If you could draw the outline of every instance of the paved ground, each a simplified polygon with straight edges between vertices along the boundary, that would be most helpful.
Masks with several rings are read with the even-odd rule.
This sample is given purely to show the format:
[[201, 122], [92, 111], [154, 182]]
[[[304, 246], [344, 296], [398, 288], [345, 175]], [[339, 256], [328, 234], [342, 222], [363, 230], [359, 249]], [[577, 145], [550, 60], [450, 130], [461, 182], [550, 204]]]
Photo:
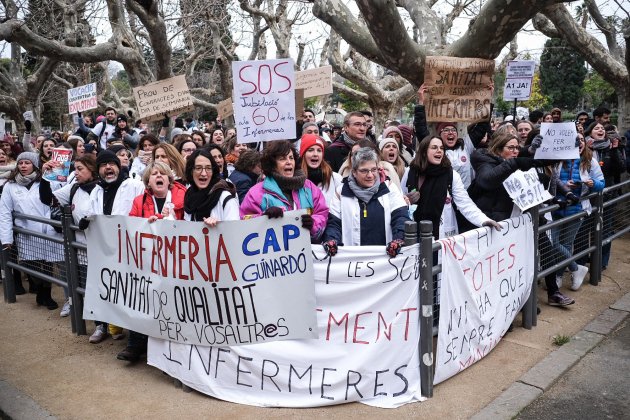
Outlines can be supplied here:
[[[613, 325], [623, 311], [607, 309], [630, 291], [630, 241], [616, 241], [613, 247], [613, 258], [600, 284], [596, 287], [587, 284], [578, 292], [566, 292], [578, 301], [569, 308], [554, 308], [542, 303], [537, 327], [530, 331], [517, 327], [482, 361], [435, 388], [434, 398], [422, 403], [409, 404], [395, 410], [383, 410], [355, 403], [332, 407], [309, 409], [274, 409], [253, 407], [220, 401], [195, 392], [185, 393], [175, 388], [170, 380], [154, 368], [142, 364], [131, 366], [114, 358], [126, 343], [109, 339], [98, 345], [89, 344], [86, 337], [72, 335], [68, 318], [60, 319], [57, 312], [35, 307], [34, 295], [19, 296], [16, 304], [0, 303], [0, 406], [10, 418], [21, 419], [46, 418], [47, 414], [62, 419], [172, 418], [197, 416], [201, 413], [211, 413], [213, 418], [352, 418], [371, 419], [386, 416], [406, 417], [469, 418], [480, 413], [488, 413], [516, 388], [525, 388], [532, 396], [506, 418], [511, 417], [554, 383], [544, 375], [560, 365], [555, 358], [563, 355], [567, 370], [584, 354], [602, 340], [605, 325]], [[559, 350], [552, 343], [553, 337], [559, 334], [578, 337]], [[534, 386], [541, 379], [530, 373], [537, 370], [546, 383]], [[546, 292], [539, 290], [540, 302], [546, 302]], [[61, 289], [55, 288], [55, 297], [60, 301]], [[627, 375], [628, 369], [617, 371], [617, 375]], [[88, 330], [94, 329], [90, 322]]]
[[630, 417], [630, 402], [627, 397], [630, 389], [630, 323], [626, 320], [620, 328], [615, 331], [597, 347], [581, 360], [549, 390], [522, 412], [517, 418], [521, 420], [572, 419], [621, 419]]

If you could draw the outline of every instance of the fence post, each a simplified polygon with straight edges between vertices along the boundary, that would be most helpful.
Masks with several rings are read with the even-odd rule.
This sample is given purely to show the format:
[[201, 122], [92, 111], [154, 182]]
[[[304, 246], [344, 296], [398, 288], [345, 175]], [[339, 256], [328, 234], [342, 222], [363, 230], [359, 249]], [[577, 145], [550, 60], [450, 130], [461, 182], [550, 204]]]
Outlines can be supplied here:
[[591, 285], [597, 286], [601, 278], [602, 253], [603, 231], [604, 205], [604, 197], [603, 192], [600, 191], [595, 198], [595, 206], [593, 206], [593, 229], [591, 232], [592, 238], [592, 242], [595, 246], [595, 250], [590, 257], [590, 265], [589, 267], [590, 277], [589, 281]]
[[540, 260], [539, 243], [539, 204], [530, 209], [529, 214], [532, 218], [534, 247], [534, 273], [530, 295], [523, 311], [523, 328], [528, 329], [532, 329], [532, 327], [537, 325], [537, 304], [538, 277]]
[[[7, 264], [10, 260], [11, 248], [2, 249], [1, 263], [4, 274], [3, 282], [4, 300], [7, 303], [16, 303], [15, 282], [13, 276], [13, 269], [7, 266]], [[16, 246], [15, 244], [12, 246]]]
[[86, 327], [85, 322], [82, 317], [83, 306], [82, 304], [83, 300], [77, 290], [79, 283], [78, 267], [78, 262], [76, 250], [71, 244], [76, 241], [76, 236], [74, 231], [71, 227], [74, 221], [72, 214], [72, 205], [67, 205], [62, 208], [62, 229], [64, 241], [65, 267], [68, 286], [68, 295], [70, 300], [71, 310], [71, 318], [72, 332], [78, 335], [86, 335]]
[[431, 398], [433, 394], [434, 362], [433, 347], [433, 298], [434, 294], [433, 285], [433, 229], [431, 221], [420, 221], [420, 244], [421, 248], [420, 263], [421, 270], [420, 285], [421, 323], [420, 349], [419, 353], [421, 358], [420, 363], [421, 393], [424, 397]]

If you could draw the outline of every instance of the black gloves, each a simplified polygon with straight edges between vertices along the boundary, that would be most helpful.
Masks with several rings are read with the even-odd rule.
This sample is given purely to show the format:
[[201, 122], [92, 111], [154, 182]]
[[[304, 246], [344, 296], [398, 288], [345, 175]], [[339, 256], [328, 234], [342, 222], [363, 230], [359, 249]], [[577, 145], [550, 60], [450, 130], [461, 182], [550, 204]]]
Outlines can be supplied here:
[[396, 239], [394, 240], [390, 241], [386, 248], [386, 252], [390, 257], [394, 257], [399, 254], [404, 244], [404, 241], [400, 239]]
[[270, 218], [278, 218], [283, 217], [283, 209], [279, 207], [269, 207], [263, 214], [268, 216]]
[[535, 166], [535, 164], [534, 159], [525, 157], [518, 157], [514, 158], [517, 168], [523, 171], [526, 171], [530, 169]]
[[580, 137], [578, 136], [576, 136], [575, 141], [575, 147], [578, 148], [579, 148], [580, 144]]
[[26, 120], [24, 124], [25, 126], [25, 131], [28, 133], [30, 133], [32, 128], [32, 122], [28, 120]]
[[162, 127], [164, 128], [168, 128], [170, 123], [170, 117], [167, 115], [165, 115], [165, 117], [162, 122]]
[[572, 192], [570, 192], [566, 194], [566, 199], [568, 207], [569, 206], [576, 205], [580, 201], [578, 197]]
[[531, 154], [535, 154], [536, 150], [541, 147], [542, 141], [543, 139], [541, 135], [536, 135], [533, 139], [527, 151]]
[[304, 214], [301, 216], [302, 226], [302, 227], [310, 231], [312, 228], [314, 224], [314, 221], [311, 215], [309, 214]]
[[331, 256], [331, 257], [337, 254], [338, 248], [337, 241], [333, 239], [325, 242], [322, 244], [325, 251], [326, 251], [327, 255]]
[[87, 218], [83, 217], [85, 218], [80, 219], [78, 226], [80, 230], [84, 230], [87, 229], [90, 223], [90, 222]]
[[82, 115], [80, 111], [77, 111], [77, 115], [79, 119], [80, 117], [81, 119]]

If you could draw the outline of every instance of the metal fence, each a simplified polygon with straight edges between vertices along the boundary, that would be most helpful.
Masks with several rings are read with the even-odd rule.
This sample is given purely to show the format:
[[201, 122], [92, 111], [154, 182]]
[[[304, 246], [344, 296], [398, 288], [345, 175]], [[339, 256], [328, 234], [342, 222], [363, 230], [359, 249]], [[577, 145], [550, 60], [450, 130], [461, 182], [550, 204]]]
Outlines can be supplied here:
[[[601, 279], [602, 265], [607, 266], [606, 254], [613, 240], [630, 231], [630, 192], [623, 193], [630, 185], [629, 180], [588, 196], [592, 205], [592, 212], [583, 211], [571, 216], [541, 223], [546, 215], [558, 209], [558, 205], [537, 207], [530, 210], [534, 226], [536, 248], [534, 286], [547, 275], [565, 269], [572, 261], [589, 262], [590, 284], [597, 285]], [[87, 246], [77, 240], [78, 227], [74, 225], [70, 205], [63, 208], [61, 222], [28, 215], [14, 213], [14, 218], [34, 221], [60, 227], [62, 231], [61, 238], [48, 236], [14, 226], [17, 244], [29, 237], [29, 245], [37, 247], [63, 247], [64, 261], [27, 261], [20, 258], [16, 246], [2, 251], [2, 259], [4, 298], [7, 303], [16, 303], [15, 286], [13, 278], [14, 270], [66, 288], [71, 304], [71, 317], [72, 331], [79, 335], [86, 335], [86, 325], [82, 316], [87, 270]], [[433, 391], [434, 357], [433, 346], [439, 320], [439, 306], [437, 302], [439, 291], [438, 275], [442, 272], [437, 256], [441, 244], [432, 240], [432, 222], [424, 221], [418, 223], [406, 222], [405, 245], [420, 243], [421, 288], [420, 293], [420, 368], [422, 395], [432, 397]], [[574, 243], [574, 254], [567, 258], [559, 258], [549, 239], [557, 231], [581, 220], [581, 226]], [[529, 329], [536, 325], [537, 287], [532, 287], [532, 294], [522, 310], [523, 327]]]

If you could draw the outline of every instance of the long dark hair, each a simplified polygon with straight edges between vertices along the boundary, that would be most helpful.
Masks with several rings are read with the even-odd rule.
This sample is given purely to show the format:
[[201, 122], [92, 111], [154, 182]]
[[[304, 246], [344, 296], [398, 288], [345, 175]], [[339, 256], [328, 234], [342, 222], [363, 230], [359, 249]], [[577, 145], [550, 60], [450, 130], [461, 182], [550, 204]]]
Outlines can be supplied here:
[[192, 185], [194, 185], [196, 189], [198, 187], [194, 183], [193, 174], [196, 158], [200, 156], [207, 158], [210, 162], [212, 167], [212, 175], [210, 180], [209, 187], [211, 187], [218, 182], [221, 178], [219, 171], [219, 167], [212, 157], [209, 150], [204, 148], [205, 149], [198, 149], [192, 153], [190, 157], [186, 160], [185, 173], [186, 180]]
[[[419, 143], [417, 152], [414, 158], [410, 164], [410, 166], [416, 169], [420, 173], [424, 173], [427, 169], [429, 165], [428, 157], [427, 156], [429, 147], [431, 140], [435, 139], [439, 140], [442, 144], [444, 146], [443, 140], [439, 137], [430, 135], [428, 135]], [[441, 162], [439, 166], [447, 168], [451, 168], [451, 163], [447, 155], [445, 149], [443, 155]]]
[[[223, 158], [224, 161], [223, 168], [221, 175], [223, 179], [227, 179], [228, 178], [228, 174], [227, 163], [225, 159], [225, 152], [223, 148], [217, 144], [211, 142], [206, 144], [203, 148], [208, 151], [211, 157], [211, 151], [214, 149], [218, 150], [221, 154]], [[218, 164], [217, 166], [217, 173], [219, 173]], [[214, 162], [214, 158], [210, 159]]]

